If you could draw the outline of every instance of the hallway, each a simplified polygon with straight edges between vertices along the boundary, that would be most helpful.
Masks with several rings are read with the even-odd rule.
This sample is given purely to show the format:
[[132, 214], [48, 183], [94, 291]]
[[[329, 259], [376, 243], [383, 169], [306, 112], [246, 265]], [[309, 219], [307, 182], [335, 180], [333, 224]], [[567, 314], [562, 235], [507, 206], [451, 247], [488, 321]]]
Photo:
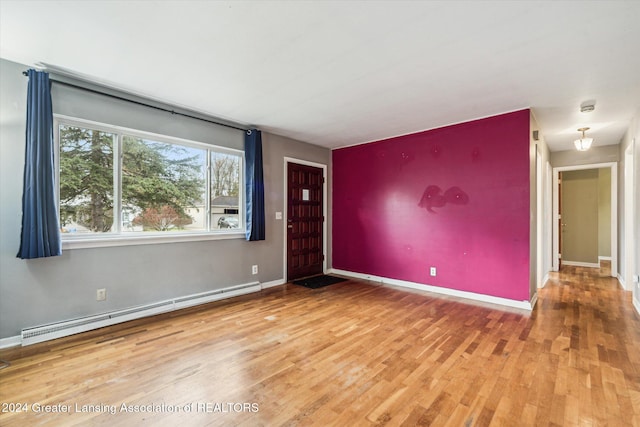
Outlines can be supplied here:
[[557, 412], [564, 412], [564, 422], [579, 420], [579, 424], [602, 425], [607, 423], [615, 425], [640, 425], [640, 320], [632, 305], [630, 292], [623, 291], [615, 278], [610, 277], [610, 267], [604, 263], [600, 269], [568, 266], [563, 266], [561, 272], [552, 274], [545, 288], [539, 290], [538, 304], [532, 316], [533, 326], [528, 344], [532, 346], [540, 346], [541, 353], [540, 360], [547, 366], [541, 369], [548, 376], [550, 393], [546, 395], [553, 419]]

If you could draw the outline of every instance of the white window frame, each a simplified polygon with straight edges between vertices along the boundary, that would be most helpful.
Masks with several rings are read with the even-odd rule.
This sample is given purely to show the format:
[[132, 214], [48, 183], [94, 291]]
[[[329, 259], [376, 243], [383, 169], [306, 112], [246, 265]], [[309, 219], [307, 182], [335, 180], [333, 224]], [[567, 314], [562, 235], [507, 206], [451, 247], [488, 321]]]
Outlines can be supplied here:
[[[108, 124], [56, 114], [54, 114], [54, 140], [56, 152], [55, 161], [58, 213], [60, 209], [60, 125], [66, 125], [87, 128], [116, 135], [113, 148], [114, 156], [114, 224], [112, 232], [80, 235], [62, 235], [62, 244], [63, 250], [104, 247], [170, 243], [213, 240], [237, 239], [246, 237], [245, 211], [244, 200], [244, 178], [245, 156], [244, 151], [215, 145]], [[122, 232], [121, 228], [122, 216], [122, 203], [121, 199], [122, 187], [122, 157], [121, 152], [124, 135], [165, 143], [206, 150], [206, 176], [205, 180], [206, 194], [205, 199], [206, 221], [206, 230], [175, 232]], [[236, 155], [240, 157], [238, 208], [239, 212], [239, 228], [230, 230], [212, 230], [211, 211], [211, 152], [215, 152]]]

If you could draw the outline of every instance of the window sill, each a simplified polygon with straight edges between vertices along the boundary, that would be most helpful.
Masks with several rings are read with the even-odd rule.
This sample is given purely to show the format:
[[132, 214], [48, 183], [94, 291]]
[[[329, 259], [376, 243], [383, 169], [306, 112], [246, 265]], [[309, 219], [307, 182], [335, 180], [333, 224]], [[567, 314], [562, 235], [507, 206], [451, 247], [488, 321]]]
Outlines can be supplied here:
[[171, 235], [159, 234], [128, 236], [119, 235], [117, 236], [80, 236], [72, 238], [66, 238], [62, 237], [62, 250], [69, 250], [106, 247], [127, 246], [157, 244], [176, 243], [200, 241], [215, 240], [242, 239], [246, 238], [244, 230], [230, 232], [204, 233], [186, 233]]

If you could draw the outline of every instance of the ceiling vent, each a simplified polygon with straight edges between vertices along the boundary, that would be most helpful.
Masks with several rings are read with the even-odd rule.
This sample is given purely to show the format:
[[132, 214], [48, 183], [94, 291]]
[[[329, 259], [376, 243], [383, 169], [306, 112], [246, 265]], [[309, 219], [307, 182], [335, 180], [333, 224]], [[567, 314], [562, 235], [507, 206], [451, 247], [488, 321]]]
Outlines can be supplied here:
[[595, 107], [595, 101], [586, 101], [582, 103], [580, 107], [580, 111], [583, 113], [586, 113], [594, 111]]

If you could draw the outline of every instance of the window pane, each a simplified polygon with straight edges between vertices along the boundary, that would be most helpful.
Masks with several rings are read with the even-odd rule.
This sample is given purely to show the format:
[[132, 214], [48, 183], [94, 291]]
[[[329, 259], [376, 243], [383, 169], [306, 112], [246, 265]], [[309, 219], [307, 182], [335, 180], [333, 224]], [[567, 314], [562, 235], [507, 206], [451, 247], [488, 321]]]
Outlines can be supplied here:
[[123, 142], [122, 186], [122, 213], [123, 219], [122, 228], [123, 232], [140, 231], [187, 231], [206, 230], [205, 183], [206, 151], [184, 146], [154, 141], [124, 135]]
[[66, 125], [60, 125], [59, 130], [60, 152], [60, 210], [61, 232], [66, 233], [73, 233], [82, 234], [111, 232], [113, 223], [113, 154], [114, 134], [89, 129]]
[[211, 229], [218, 230], [235, 229], [240, 228], [242, 223], [239, 213], [240, 169], [241, 165], [241, 158], [239, 155], [215, 152], [211, 152]]

